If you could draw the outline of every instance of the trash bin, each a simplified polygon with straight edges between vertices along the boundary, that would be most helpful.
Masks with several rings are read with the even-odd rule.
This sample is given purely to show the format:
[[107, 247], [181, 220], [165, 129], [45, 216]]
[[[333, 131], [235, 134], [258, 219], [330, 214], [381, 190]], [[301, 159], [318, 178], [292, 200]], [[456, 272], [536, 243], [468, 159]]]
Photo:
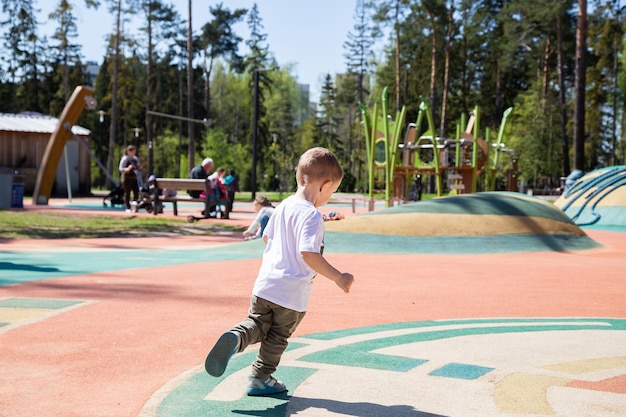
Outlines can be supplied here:
[[18, 175], [14, 175], [13, 178], [11, 190], [11, 208], [23, 208], [24, 186], [24, 182], [23, 177]]
[[0, 173], [0, 209], [7, 208], [11, 208], [12, 179], [12, 174], [4, 173]]

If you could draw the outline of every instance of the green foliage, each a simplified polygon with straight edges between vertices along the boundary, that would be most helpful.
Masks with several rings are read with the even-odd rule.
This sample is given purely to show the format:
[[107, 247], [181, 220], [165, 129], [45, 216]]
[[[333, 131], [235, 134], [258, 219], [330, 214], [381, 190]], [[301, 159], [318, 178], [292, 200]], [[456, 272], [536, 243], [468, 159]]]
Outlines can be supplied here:
[[232, 169], [236, 171], [241, 187], [249, 181], [248, 174], [251, 168], [251, 162], [248, 157], [248, 151], [241, 143], [231, 143], [228, 138], [225, 132], [218, 128], [210, 130], [206, 138], [205, 152], [200, 158], [211, 157], [215, 163], [215, 168], [220, 167], [224, 167], [228, 171]]
[[[179, 144], [179, 137], [173, 132], [167, 131], [162, 135], [156, 136], [153, 141], [153, 149], [154, 159], [153, 172], [144, 174], [154, 174], [160, 177], [176, 178], [177, 177], [186, 177], [187, 170], [180, 170], [186, 174], [182, 175], [178, 168], [178, 156], [182, 158], [185, 151]], [[144, 152], [142, 148], [142, 155], [147, 155], [147, 146]], [[185, 159], [186, 162], [186, 154]]]
[[559, 162], [562, 157], [560, 153], [561, 149], [558, 143], [557, 126], [554, 122], [555, 115], [547, 111], [542, 102], [536, 89], [532, 89], [527, 92], [519, 95], [514, 110], [505, 145], [518, 151], [521, 155], [519, 165], [521, 173], [520, 180], [535, 187], [558, 184], [558, 179], [561, 175]]
[[[154, 171], [162, 176], [188, 176], [188, 122], [171, 117], [146, 116], [146, 110], [192, 119], [208, 119], [208, 128], [194, 123], [194, 161], [210, 155], [218, 164], [238, 172], [242, 189], [251, 189], [254, 77], [258, 75], [258, 186], [263, 190], [293, 189], [293, 169], [300, 154], [312, 146], [327, 146], [335, 152], [347, 174], [342, 187], [363, 189], [366, 175], [363, 132], [357, 102], [369, 106], [378, 100], [384, 87], [389, 87], [389, 111], [393, 116], [402, 105], [407, 108], [406, 121], [416, 121], [421, 97], [428, 97], [437, 129], [452, 138], [457, 121], [477, 106], [481, 109], [481, 129], [498, 126], [504, 109], [514, 106], [512, 123], [504, 141], [507, 147], [518, 147], [524, 181], [553, 182], [565, 174], [572, 153], [572, 125], [577, 3], [573, 0], [557, 2], [440, 0], [356, 0], [353, 29], [343, 41], [346, 63], [345, 74], [326, 74], [318, 106], [311, 111], [307, 94], [301, 89], [292, 64], [279, 68], [271, 52], [263, 26], [262, 6], [230, 10], [221, 4], [210, 8], [212, 20], [200, 23], [202, 30], [194, 38], [192, 109], [188, 109], [186, 24], [173, 7], [161, 1], [121, 1], [121, 20], [127, 21], [133, 11], [142, 24], [133, 32], [112, 33], [94, 85], [98, 108], [106, 113], [101, 123], [97, 112], [84, 111], [78, 123], [92, 130], [92, 151], [100, 161], [118, 160], [125, 144], [138, 142], [142, 164], [146, 166], [148, 134], [153, 138]], [[1, 38], [4, 53], [0, 58], [0, 112], [36, 111], [58, 116], [75, 86], [87, 84], [74, 23], [77, 6], [101, 4], [102, 12], [116, 14], [118, 1], [59, 1], [50, 18], [56, 27], [54, 36], [46, 40], [38, 36], [33, 0], [6, 0], [2, 2]], [[619, 2], [599, 1], [589, 15], [585, 125], [585, 167], [623, 163], [625, 144], [623, 137], [626, 81], [624, 74], [623, 14]], [[114, 75], [114, 40], [120, 40], [119, 74]], [[247, 22], [248, 38], [234, 31], [239, 20]], [[92, 180], [101, 186], [103, 176], [94, 162]], [[238, 54], [242, 40], [250, 51], [245, 57]], [[115, 112], [113, 108], [113, 84], [118, 84]], [[109, 135], [112, 128], [115, 147], [109, 149]], [[133, 128], [140, 128], [140, 137], [134, 137]], [[447, 93], [447, 103], [442, 103], [444, 89]], [[452, 21], [447, 13], [453, 5]]]
[[340, 186], [338, 190], [340, 192], [345, 192], [350, 193], [355, 192], [356, 184], [357, 180], [355, 176], [350, 172], [344, 170], [344, 176]]

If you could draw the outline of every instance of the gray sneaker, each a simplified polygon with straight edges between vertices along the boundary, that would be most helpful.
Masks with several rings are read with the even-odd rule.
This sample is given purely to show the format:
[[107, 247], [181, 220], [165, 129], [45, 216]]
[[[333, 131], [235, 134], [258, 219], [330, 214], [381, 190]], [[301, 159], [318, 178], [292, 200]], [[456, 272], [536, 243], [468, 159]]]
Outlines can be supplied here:
[[250, 375], [248, 379], [248, 386], [246, 390], [247, 395], [252, 396], [265, 396], [280, 393], [287, 391], [287, 389], [284, 383], [271, 376], [264, 380], [260, 378]]
[[205, 370], [211, 375], [215, 377], [222, 376], [231, 357], [237, 352], [239, 344], [239, 338], [237, 334], [229, 331], [223, 334], [218, 340], [208, 355], [205, 361]]

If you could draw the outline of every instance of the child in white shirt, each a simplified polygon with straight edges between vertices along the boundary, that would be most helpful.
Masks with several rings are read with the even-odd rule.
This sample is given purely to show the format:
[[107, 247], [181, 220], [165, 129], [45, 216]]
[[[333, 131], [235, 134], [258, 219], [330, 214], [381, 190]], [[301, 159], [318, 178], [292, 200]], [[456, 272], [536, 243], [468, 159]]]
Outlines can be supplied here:
[[270, 395], [288, 391], [283, 383], [272, 376], [288, 343], [287, 342], [305, 315], [313, 279], [319, 273], [334, 282], [347, 294], [354, 281], [352, 274], [340, 272], [323, 257], [324, 220], [317, 208], [326, 204], [339, 186], [343, 177], [343, 172], [335, 156], [325, 148], [318, 147], [307, 150], [300, 158], [296, 174], [297, 192], [281, 203], [274, 211], [263, 234], [266, 245], [261, 266], [253, 290], [248, 317], [220, 337], [206, 358], [205, 367], [209, 374], [217, 377], [223, 374], [231, 356], [244, 350], [248, 345], [260, 342], [261, 346], [249, 377], [246, 391], [247, 395]]

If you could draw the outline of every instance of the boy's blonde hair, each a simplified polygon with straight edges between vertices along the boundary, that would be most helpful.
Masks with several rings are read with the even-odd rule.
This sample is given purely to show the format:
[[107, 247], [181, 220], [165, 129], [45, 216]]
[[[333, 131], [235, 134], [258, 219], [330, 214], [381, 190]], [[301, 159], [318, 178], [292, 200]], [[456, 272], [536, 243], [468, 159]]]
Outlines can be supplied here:
[[343, 171], [335, 155], [328, 149], [321, 147], [316, 147], [310, 149], [303, 153], [299, 160], [296, 175], [297, 184], [302, 185], [312, 182], [329, 180], [335, 182], [341, 181], [343, 177]]

